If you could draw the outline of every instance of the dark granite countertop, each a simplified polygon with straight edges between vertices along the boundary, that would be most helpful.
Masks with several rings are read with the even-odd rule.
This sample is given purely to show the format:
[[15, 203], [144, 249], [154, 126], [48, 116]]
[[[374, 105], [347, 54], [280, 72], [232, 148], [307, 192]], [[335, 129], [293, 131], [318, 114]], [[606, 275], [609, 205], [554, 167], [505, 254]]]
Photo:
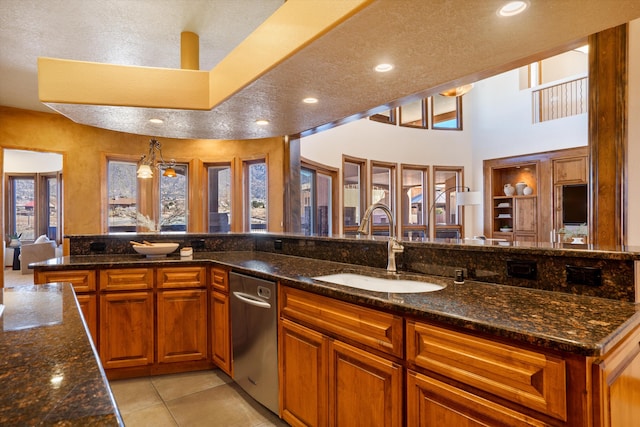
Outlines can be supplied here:
[[471, 281], [456, 286], [451, 278], [403, 274], [398, 277], [411, 276], [420, 280], [427, 280], [447, 285], [445, 289], [429, 293], [412, 294], [372, 292], [315, 280], [311, 277], [340, 272], [362, 272], [387, 276], [385, 270], [327, 261], [255, 251], [231, 251], [227, 252], [195, 252], [192, 260], [185, 260], [176, 255], [158, 259], [148, 259], [141, 256], [127, 255], [81, 256], [58, 258], [34, 265], [36, 269], [52, 270], [56, 269], [128, 267], [132, 266], [191, 265], [209, 261], [231, 267], [235, 270], [267, 278], [280, 280], [284, 284], [346, 301], [391, 311], [417, 319], [434, 321], [465, 329], [557, 350], [588, 356], [598, 356], [607, 352], [635, 326], [640, 324], [640, 305], [622, 301]]
[[124, 425], [122, 421], [105, 376], [84, 326], [71, 284], [29, 285], [0, 289], [0, 393], [0, 426], [16, 425], [111, 426]]

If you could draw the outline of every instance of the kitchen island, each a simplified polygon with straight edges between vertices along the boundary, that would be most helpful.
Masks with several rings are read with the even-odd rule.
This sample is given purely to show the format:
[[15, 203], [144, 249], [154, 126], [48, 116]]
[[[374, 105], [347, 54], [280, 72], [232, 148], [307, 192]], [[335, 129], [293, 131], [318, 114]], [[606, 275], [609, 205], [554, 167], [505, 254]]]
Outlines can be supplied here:
[[[129, 277], [134, 273], [156, 278], [145, 292], [159, 295], [168, 292], [162, 283], [168, 277], [183, 277], [185, 272], [207, 267], [213, 317], [227, 323], [224, 313], [216, 318], [214, 300], [227, 304], [228, 293], [215, 300], [216, 284], [224, 283], [226, 272], [235, 271], [279, 282], [280, 314], [279, 340], [281, 415], [288, 423], [322, 425], [328, 417], [373, 415], [367, 422], [389, 425], [434, 425], [429, 416], [460, 422], [471, 420], [489, 425], [631, 425], [640, 408], [640, 397], [633, 386], [639, 369], [640, 307], [636, 304], [618, 300], [471, 281], [456, 285], [450, 277], [401, 273], [399, 277], [430, 281], [446, 286], [435, 292], [411, 294], [366, 291], [314, 279], [318, 275], [349, 272], [367, 275], [388, 275], [380, 268], [258, 251], [229, 251], [221, 252], [196, 252], [190, 260], [173, 255], [155, 260], [134, 255], [73, 256], [54, 259], [34, 265], [37, 282], [75, 273], [92, 274], [96, 283], [87, 296], [104, 301], [114, 297], [101, 282], [112, 277]], [[365, 381], [379, 393], [376, 408], [365, 406], [373, 397], [360, 401], [361, 393], [351, 387]], [[299, 378], [311, 378], [317, 381], [299, 389]], [[224, 330], [218, 330], [217, 338], [224, 337]], [[298, 396], [305, 396], [305, 402], [296, 401]], [[101, 302], [99, 310], [110, 308]], [[137, 297], [140, 291], [128, 290]], [[210, 327], [220, 329], [220, 322]]]
[[0, 290], [0, 304], [3, 308], [0, 315], [0, 425], [118, 426], [123, 424], [112, 394], [88, 335], [70, 284], [54, 283], [53, 284], [16, 286]]

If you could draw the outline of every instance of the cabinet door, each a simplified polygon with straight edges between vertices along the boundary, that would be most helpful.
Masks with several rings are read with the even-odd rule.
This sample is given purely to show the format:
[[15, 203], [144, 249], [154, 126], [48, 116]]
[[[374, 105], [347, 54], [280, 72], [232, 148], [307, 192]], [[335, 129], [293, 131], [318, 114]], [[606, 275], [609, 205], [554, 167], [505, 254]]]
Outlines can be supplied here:
[[100, 294], [100, 326], [99, 331], [100, 351], [99, 351], [104, 369], [147, 365], [153, 363], [154, 341], [153, 312], [153, 295], [151, 291], [145, 292]]
[[588, 170], [586, 157], [576, 157], [574, 158], [570, 158], [554, 160], [553, 162], [554, 184], [581, 183], [587, 183], [587, 172]]
[[191, 361], [206, 359], [207, 355], [207, 309], [206, 290], [179, 290], [158, 292], [157, 318], [158, 348], [158, 362], [163, 363]]
[[76, 297], [89, 332], [96, 348], [98, 348], [97, 331], [97, 304], [95, 295], [80, 294], [75, 296]]
[[524, 197], [520, 198], [515, 198], [515, 217], [514, 232], [519, 233], [531, 233], [535, 234], [537, 231], [537, 202], [536, 197]]
[[407, 425], [419, 427], [439, 427], [443, 426], [472, 427], [502, 426], [517, 427], [546, 426], [547, 424], [535, 419], [430, 377], [408, 370], [407, 375]]
[[212, 323], [211, 327], [212, 335], [212, 356], [214, 363], [228, 375], [232, 376], [232, 360], [231, 349], [229, 296], [221, 292], [211, 291], [211, 306], [212, 314], [211, 319]]
[[280, 319], [279, 330], [279, 370], [281, 415], [284, 421], [293, 426], [326, 426], [328, 419], [327, 396], [328, 392], [327, 379], [327, 338], [320, 333], [304, 327], [285, 319]]
[[329, 345], [329, 425], [334, 426], [401, 426], [403, 417], [403, 383], [401, 366], [390, 361], [338, 341], [331, 341]]
[[228, 293], [229, 290], [228, 285], [228, 270], [218, 267], [211, 267], [211, 283], [213, 288], [219, 292]]

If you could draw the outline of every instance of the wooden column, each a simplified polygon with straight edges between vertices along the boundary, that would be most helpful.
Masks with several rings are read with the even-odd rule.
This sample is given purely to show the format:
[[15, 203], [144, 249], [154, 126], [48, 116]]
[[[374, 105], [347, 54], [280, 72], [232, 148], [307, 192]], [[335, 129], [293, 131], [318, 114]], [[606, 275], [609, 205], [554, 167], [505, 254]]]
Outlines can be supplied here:
[[603, 247], [613, 247], [626, 243], [626, 183], [627, 105], [627, 24], [600, 32], [589, 37], [589, 130], [591, 205], [589, 226], [590, 230], [590, 242]]

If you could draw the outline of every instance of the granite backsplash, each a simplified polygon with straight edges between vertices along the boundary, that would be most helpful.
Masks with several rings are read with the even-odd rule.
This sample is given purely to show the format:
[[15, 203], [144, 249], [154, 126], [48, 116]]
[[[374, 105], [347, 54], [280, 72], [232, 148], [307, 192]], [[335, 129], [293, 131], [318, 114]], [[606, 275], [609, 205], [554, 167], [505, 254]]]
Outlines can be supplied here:
[[[466, 277], [479, 281], [629, 301], [635, 301], [634, 266], [636, 261], [640, 262], [640, 253], [625, 251], [605, 251], [567, 247], [520, 247], [442, 242], [408, 242], [402, 242], [405, 251], [397, 255], [396, 260], [399, 270], [442, 276], [453, 276], [456, 269], [462, 269]], [[261, 251], [375, 267], [385, 268], [387, 261], [387, 244], [384, 238], [370, 238], [314, 237], [284, 234], [242, 233], [212, 234], [132, 234], [122, 235], [80, 235], [66, 236], [70, 243], [70, 255], [92, 255], [135, 254], [129, 241], [179, 242], [181, 247], [190, 246], [197, 252], [242, 251]]]

